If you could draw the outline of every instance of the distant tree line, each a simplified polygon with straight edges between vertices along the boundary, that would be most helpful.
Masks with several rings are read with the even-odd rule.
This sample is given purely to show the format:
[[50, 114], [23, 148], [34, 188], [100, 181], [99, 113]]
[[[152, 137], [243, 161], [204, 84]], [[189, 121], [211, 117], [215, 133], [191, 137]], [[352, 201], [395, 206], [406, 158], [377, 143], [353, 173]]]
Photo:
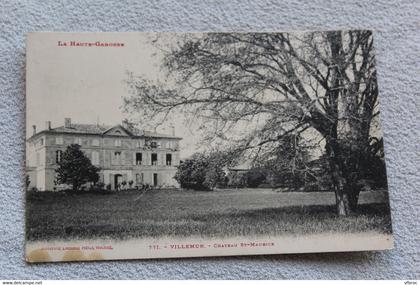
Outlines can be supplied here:
[[[237, 170], [234, 168], [230, 168], [233, 160], [230, 153], [217, 152], [209, 154], [196, 153], [192, 157], [181, 162], [176, 174], [175, 178], [182, 188], [205, 191], [209, 191], [215, 188], [282, 188], [291, 191], [333, 191], [333, 183], [331, 180], [328, 159], [326, 155], [322, 155], [318, 158], [313, 160], [308, 160], [307, 156], [300, 161], [296, 161], [296, 156], [290, 155], [293, 151], [289, 149], [283, 154], [282, 164], [278, 163], [281, 157], [276, 157], [275, 161], [267, 160], [266, 162], [253, 165], [248, 170]], [[371, 150], [365, 160], [367, 165], [365, 167], [366, 171], [359, 180], [359, 186], [363, 189], [387, 189], [386, 173], [384, 173], [385, 164], [383, 151], [382, 140], [373, 140], [371, 144]]]

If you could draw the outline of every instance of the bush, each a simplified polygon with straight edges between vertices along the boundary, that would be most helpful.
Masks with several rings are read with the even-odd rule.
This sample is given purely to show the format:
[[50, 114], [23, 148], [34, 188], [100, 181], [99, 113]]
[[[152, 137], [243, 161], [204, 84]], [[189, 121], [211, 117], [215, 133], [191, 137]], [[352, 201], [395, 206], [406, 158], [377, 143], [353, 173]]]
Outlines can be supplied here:
[[257, 187], [261, 184], [266, 182], [266, 172], [260, 169], [254, 168], [247, 172], [246, 178], [247, 182], [247, 187], [249, 187], [253, 188]]
[[240, 172], [234, 171], [229, 174], [229, 175], [228, 187], [243, 188], [247, 186], [247, 173], [245, 172]]
[[311, 182], [313, 183], [308, 183], [303, 187], [303, 191], [306, 192], [316, 192], [321, 190], [319, 184], [315, 182]]
[[225, 179], [225, 175], [222, 169], [222, 165], [216, 160], [212, 159], [211, 155], [196, 154], [190, 159], [183, 161], [178, 167], [178, 169], [174, 177], [178, 182], [182, 188], [191, 189], [201, 191], [208, 191], [212, 190], [218, 184], [224, 183]]
[[105, 184], [101, 182], [97, 182], [99, 183], [94, 184], [91, 189], [94, 191], [101, 191], [105, 190]]
[[261, 188], [273, 188], [271, 184], [267, 183], [263, 183], [261, 184], [260, 184], [256, 187]]
[[[229, 174], [228, 186], [238, 188], [245, 188], [243, 187], [256, 188], [258, 187], [262, 184], [266, 184], [267, 178], [267, 170], [262, 169], [258, 168], [253, 168], [247, 171], [231, 171]], [[269, 188], [272, 186], [270, 185], [268, 187]], [[267, 187], [262, 187], [262, 188], [266, 188]]]
[[101, 182], [97, 182], [99, 183], [96, 183], [96, 187], [100, 189], [104, 189], [105, 187], [105, 183]]
[[29, 175], [26, 175], [25, 178], [25, 182], [26, 190], [29, 190], [29, 186], [31, 182], [30, 179]]

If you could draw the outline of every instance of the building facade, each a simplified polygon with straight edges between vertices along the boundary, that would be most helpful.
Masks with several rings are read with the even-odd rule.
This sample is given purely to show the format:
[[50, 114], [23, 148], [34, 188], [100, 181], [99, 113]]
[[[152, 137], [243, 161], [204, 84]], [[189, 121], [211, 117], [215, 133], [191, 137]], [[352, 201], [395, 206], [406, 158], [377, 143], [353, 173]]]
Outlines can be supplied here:
[[94, 165], [100, 168], [100, 181], [112, 189], [116, 189], [124, 181], [128, 182], [133, 181], [133, 186], [147, 184], [158, 187], [178, 187], [178, 183], [174, 178], [179, 161], [179, 142], [181, 138], [174, 135], [161, 134], [129, 128], [122, 125], [110, 126], [95, 124], [73, 124], [70, 118], [66, 118], [63, 126], [51, 129], [51, 123], [47, 122], [44, 130], [37, 132], [33, 125], [33, 135], [27, 139], [27, 152], [26, 167], [29, 180], [29, 189], [36, 187], [39, 191], [67, 189], [68, 185], [55, 185], [55, 171], [63, 153], [70, 144], [79, 144], [81, 149]]

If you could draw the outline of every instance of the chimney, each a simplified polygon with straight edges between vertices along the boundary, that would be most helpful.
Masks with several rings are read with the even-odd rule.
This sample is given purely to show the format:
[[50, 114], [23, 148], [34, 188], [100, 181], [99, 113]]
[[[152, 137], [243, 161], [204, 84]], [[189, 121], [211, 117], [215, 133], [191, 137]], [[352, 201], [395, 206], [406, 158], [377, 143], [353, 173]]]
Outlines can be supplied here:
[[71, 128], [71, 118], [65, 118], [65, 120], [64, 127], [67, 128]]
[[47, 121], [46, 120], [45, 125], [46, 130], [51, 130], [51, 121]]
[[32, 126], [33, 130], [33, 135], [37, 134], [36, 133], [36, 125], [34, 125]]

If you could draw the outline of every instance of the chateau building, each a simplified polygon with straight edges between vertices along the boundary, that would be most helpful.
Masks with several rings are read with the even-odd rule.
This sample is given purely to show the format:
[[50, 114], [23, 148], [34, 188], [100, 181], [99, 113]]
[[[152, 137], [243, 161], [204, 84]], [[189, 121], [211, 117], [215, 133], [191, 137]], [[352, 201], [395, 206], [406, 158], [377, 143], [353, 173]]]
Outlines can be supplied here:
[[182, 138], [174, 136], [174, 132], [170, 135], [132, 129], [122, 125], [110, 126], [95, 124], [73, 124], [70, 118], [66, 118], [63, 126], [51, 129], [51, 123], [47, 121], [45, 130], [37, 132], [33, 125], [33, 135], [27, 139], [27, 157], [26, 166], [29, 179], [29, 188], [36, 187], [39, 191], [64, 189], [69, 186], [55, 184], [55, 170], [58, 166], [57, 162], [61, 161], [61, 155], [70, 144], [79, 144], [81, 149], [94, 165], [100, 168], [100, 181], [112, 189], [116, 189], [123, 181], [133, 181], [133, 186], [144, 184], [163, 187], [178, 187], [177, 181], [173, 178], [176, 172], [176, 168], [179, 164], [179, 142]]

